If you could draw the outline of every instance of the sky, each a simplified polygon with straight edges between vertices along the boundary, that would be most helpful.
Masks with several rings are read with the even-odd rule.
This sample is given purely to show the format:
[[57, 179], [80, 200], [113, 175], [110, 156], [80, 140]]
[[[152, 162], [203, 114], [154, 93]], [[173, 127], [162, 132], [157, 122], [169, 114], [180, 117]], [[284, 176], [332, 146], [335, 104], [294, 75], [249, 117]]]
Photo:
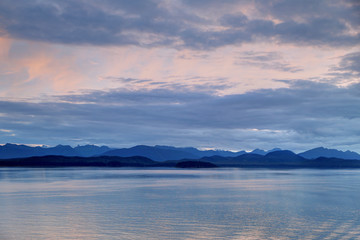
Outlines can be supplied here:
[[129, 147], [140, 144], [151, 145], [191, 146], [204, 149], [244, 150], [282, 148], [299, 152], [320, 146], [360, 152], [360, 2], [348, 0], [226, 0], [100, 0], [1, 0], [0, 5], [0, 144], [15, 143], [53, 146], [59, 144], [77, 145], [92, 144], [116, 147]]

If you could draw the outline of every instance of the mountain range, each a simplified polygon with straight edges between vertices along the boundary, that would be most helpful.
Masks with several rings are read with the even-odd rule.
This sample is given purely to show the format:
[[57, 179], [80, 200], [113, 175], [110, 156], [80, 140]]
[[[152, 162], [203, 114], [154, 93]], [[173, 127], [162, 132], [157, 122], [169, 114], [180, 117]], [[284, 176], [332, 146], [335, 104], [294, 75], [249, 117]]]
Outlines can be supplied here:
[[329, 158], [321, 157], [314, 159], [306, 159], [288, 150], [281, 150], [268, 153], [265, 155], [250, 153], [243, 154], [235, 157], [229, 157], [217, 156], [203, 157], [199, 159], [188, 159], [160, 161], [154, 161], [148, 158], [140, 156], [127, 157], [109, 156], [84, 157], [72, 156], [40, 156], [25, 158], [0, 159], [0, 167], [167, 167], [190, 168], [203, 168], [226, 167], [253, 168], [275, 168], [279, 169], [300, 168], [342, 169], [355, 168], [360, 168], [360, 160], [348, 160], [336, 158]]
[[104, 146], [98, 147], [100, 146], [90, 145], [72, 147], [68, 145], [58, 145], [54, 147], [47, 147], [43, 146], [31, 147], [32, 146], [13, 144], [8, 143], [0, 147], [0, 159], [20, 158], [38, 156], [54, 155], [67, 156], [73, 156], [88, 157], [101, 154], [111, 150], [111, 148]]
[[301, 156], [308, 159], [315, 159], [319, 157], [337, 158], [348, 159], [355, 159], [360, 160], [360, 156], [358, 153], [350, 151], [341, 151], [334, 149], [329, 149], [321, 147], [318, 147], [298, 154]]
[[190, 147], [186, 148], [179, 148], [168, 146], [158, 146], [160, 145], [152, 146], [139, 145], [134, 147], [128, 148], [116, 149], [108, 151], [98, 155], [115, 156], [127, 157], [134, 156], [142, 156], [147, 157], [155, 161], [178, 160], [187, 158], [188, 159], [195, 159], [204, 157], [208, 156], [212, 156], [216, 155], [226, 157], [233, 157], [247, 153], [245, 151], [235, 152], [219, 150], [206, 150], [202, 151], [195, 148]]
[[333, 158], [319, 157], [315, 159], [307, 159], [300, 156], [290, 151], [286, 150], [280, 150], [276, 151], [270, 152], [265, 155], [256, 154], [252, 153], [248, 153], [235, 157], [225, 157], [217, 156], [205, 157], [196, 160], [192, 159], [184, 159], [176, 161], [169, 161], [163, 162], [164, 165], [169, 164], [168, 166], [172, 166], [173, 164], [186, 163], [192, 162], [194, 166], [197, 162], [206, 163], [210, 163], [215, 165], [219, 167], [232, 167], [255, 168], [360, 168], [360, 160], [348, 160], [337, 158]]
[[191, 147], [182, 148], [169, 146], [150, 146], [140, 145], [129, 148], [122, 148], [116, 149], [105, 146], [88, 145], [72, 147], [67, 145], [58, 145], [54, 147], [33, 147], [25, 145], [12, 144], [8, 143], [7, 144], [0, 146], [0, 159], [23, 158], [40, 156], [54, 155], [72, 157], [91, 157], [108, 156], [125, 157], [142, 156], [158, 162], [163, 162], [169, 160], [194, 159], [199, 159], [209, 157], [232, 158], [242, 156], [245, 158], [252, 158], [256, 159], [262, 156], [266, 156], [267, 159], [289, 159], [290, 154], [292, 158], [303, 159], [316, 159], [320, 157], [345, 159], [352, 160], [360, 160], [360, 156], [358, 153], [349, 151], [341, 151], [334, 149], [329, 149], [321, 147], [312, 149], [298, 154], [296, 154], [290, 151], [277, 148], [267, 151], [256, 149], [249, 153], [245, 151], [240, 151], [236, 152], [220, 150], [201, 150]]

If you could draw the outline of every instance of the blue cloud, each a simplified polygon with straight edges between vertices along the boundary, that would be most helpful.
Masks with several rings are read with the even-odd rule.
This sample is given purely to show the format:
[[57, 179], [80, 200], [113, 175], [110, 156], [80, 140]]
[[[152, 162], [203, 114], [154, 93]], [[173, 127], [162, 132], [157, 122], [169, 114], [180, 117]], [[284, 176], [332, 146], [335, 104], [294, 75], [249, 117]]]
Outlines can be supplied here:
[[[235, 9], [242, 6], [242, 1], [184, 1], [180, 4], [166, 4], [162, 1], [104, 1], [100, 2], [94, 1], [48, 1], [44, 2], [34, 1], [15, 1], [3, 0], [0, 4], [1, 27], [10, 37], [68, 44], [117, 45], [134, 45], [146, 47], [161, 46], [180, 48], [209, 49], [229, 45], [237, 45], [248, 42], [259, 41], [277, 41], [295, 44], [341, 46], [355, 46], [359, 44], [360, 34], [349, 34], [349, 26], [356, 29], [359, 22], [359, 6], [355, 2], [335, 1], [255, 1], [255, 8], [263, 14], [264, 18], [255, 18], [247, 16], [240, 12], [228, 14], [228, 9]], [[209, 19], [206, 13], [219, 8], [219, 15]], [[279, 21], [268, 20], [268, 16]]]
[[358, 151], [360, 111], [360, 84], [354, 84], [346, 88], [340, 88], [329, 84], [304, 81], [286, 82], [291, 88], [263, 89], [241, 94], [218, 96], [196, 91], [173, 91], [163, 89], [131, 92], [119, 89], [104, 91], [92, 91], [82, 94], [58, 96], [56, 101], [33, 103], [4, 101], [0, 102], [0, 123], [3, 129], [10, 129], [15, 136], [3, 136], [2, 139], [11, 142], [32, 142], [49, 144], [64, 143], [91, 143], [119, 145], [132, 144], [165, 144], [182, 146], [186, 145], [201, 146], [207, 142], [213, 147], [221, 147], [231, 149], [249, 148], [278, 146], [286, 148], [303, 150], [317, 145], [336, 146], [346, 145], [350, 149]]

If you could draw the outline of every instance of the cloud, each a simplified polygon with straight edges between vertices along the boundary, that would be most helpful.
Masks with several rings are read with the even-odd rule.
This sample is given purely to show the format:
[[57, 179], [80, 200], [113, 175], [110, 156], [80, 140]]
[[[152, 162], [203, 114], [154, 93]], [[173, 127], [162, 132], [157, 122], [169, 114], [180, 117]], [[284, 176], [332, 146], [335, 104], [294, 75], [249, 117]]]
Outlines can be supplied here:
[[[183, 92], [190, 91], [190, 92], [197, 91], [200, 93], [217, 94], [221, 91], [235, 86], [237, 84], [230, 83], [227, 78], [223, 77], [221, 78], [194, 76], [167, 76], [167, 81], [156, 81], [151, 79], [147, 79], [129, 78], [109, 76], [100, 78], [104, 80], [108, 80], [121, 83], [123, 87], [122, 86], [121, 92], [129, 91], [133, 93], [134, 92], [140, 89], [145, 90], [154, 90], [155, 93], [159, 93], [164, 90], [179, 91]], [[84, 95], [78, 95], [82, 97]]]
[[9, 37], [14, 38], [65, 44], [88, 45], [113, 45], [120, 46], [133, 45], [145, 47], [163, 46], [173, 48], [210, 49], [231, 45], [239, 45], [256, 41], [288, 43], [298, 45], [307, 45], [345, 47], [358, 45], [360, 37], [358, 26], [359, 21], [358, 8], [357, 2], [345, 1], [254, 1], [254, 3], [243, 1], [173, 1], [116, 1], [109, 0], [100, 2], [91, 0], [87, 1], [13, 1], [5, 0], [0, 3], [0, 16], [2, 23], [0, 27]]
[[342, 57], [341, 61], [339, 62], [338, 66], [334, 67], [333, 70], [343, 72], [348, 73], [354, 76], [360, 77], [360, 52], [355, 52], [346, 55]]
[[171, 19], [164, 21], [158, 18], [164, 17], [168, 17], [156, 3], [151, 1], [104, 1], [102, 5], [95, 1], [80, 2], [76, 1], [63, 1], [37, 2], [19, 1], [15, 3], [10, 1], [3, 1], [0, 7], [0, 13], [2, 17], [5, 30], [13, 37], [32, 40], [36, 40], [52, 42], [76, 44], [111, 45], [142, 45], [132, 32], [139, 32], [153, 34], [159, 34], [153, 42], [162, 42], [162, 35], [166, 36], [176, 29], [176, 23], [172, 23]]
[[338, 146], [359, 151], [360, 119], [360, 87], [357, 83], [344, 88], [328, 84], [303, 81], [287, 82], [290, 88], [270, 89], [263, 89], [240, 94], [218, 96], [196, 91], [174, 91], [165, 89], [134, 91], [116, 89], [105, 91], [90, 91], [83, 94], [58, 96], [51, 101], [35, 103], [0, 101], [0, 123], [3, 129], [9, 129], [15, 136], [5, 138], [10, 142], [29, 141], [48, 144], [65, 143], [85, 143], [89, 142], [117, 146], [128, 146], [134, 144], [164, 144], [181, 146], [216, 147], [231, 149], [271, 148], [276, 146], [296, 150], [303, 150], [321, 145], [329, 147]]
[[287, 21], [295, 19], [299, 21], [305, 21], [308, 19], [319, 19], [323, 18], [327, 19], [331, 16], [336, 19], [341, 19], [349, 22], [352, 26], [356, 26], [359, 22], [359, 4], [357, 1], [349, 0], [340, 1], [332, 0], [320, 0], [316, 1], [306, 0], [301, 1], [277, 0], [256, 0], [256, 5], [258, 9], [263, 15], [275, 17], [282, 21]]
[[234, 27], [235, 28], [239, 28], [243, 27], [248, 23], [248, 19], [247, 16], [240, 12], [241, 13], [234, 14], [224, 15], [220, 20], [221, 25], [226, 26]]
[[284, 61], [282, 55], [276, 52], [263, 52], [245, 51], [247, 52], [242, 52], [235, 64], [240, 65], [251, 65], [256, 66], [263, 69], [272, 69], [280, 71], [295, 73], [303, 70], [303, 69], [293, 66], [290, 64]]
[[331, 46], [353, 46], [358, 45], [360, 38], [360, 34], [358, 33], [355, 35], [346, 34], [347, 29], [346, 25], [342, 21], [338, 19], [324, 18], [314, 19], [304, 23], [299, 23], [294, 21], [290, 21], [281, 23], [274, 26], [274, 33], [282, 42], [289, 43], [296, 43], [304, 45], [310, 45], [321, 46], [321, 44], [325, 44]]
[[339, 84], [359, 83], [360, 81], [360, 52], [353, 52], [340, 57], [340, 60], [337, 65], [334, 66], [330, 68], [328, 75], [331, 77], [327, 80]]
[[12, 39], [0, 39], [0, 48], [3, 48], [0, 52], [0, 74], [1, 78], [0, 85], [0, 92], [1, 96], [15, 97], [22, 96], [27, 96], [32, 94], [37, 96], [39, 92], [43, 92], [50, 91], [55, 89], [59, 91], [68, 91], [78, 86], [83, 81], [84, 77], [80, 70], [75, 54], [69, 54], [68, 49], [57, 48], [45, 43], [37, 43], [21, 41], [17, 41]]

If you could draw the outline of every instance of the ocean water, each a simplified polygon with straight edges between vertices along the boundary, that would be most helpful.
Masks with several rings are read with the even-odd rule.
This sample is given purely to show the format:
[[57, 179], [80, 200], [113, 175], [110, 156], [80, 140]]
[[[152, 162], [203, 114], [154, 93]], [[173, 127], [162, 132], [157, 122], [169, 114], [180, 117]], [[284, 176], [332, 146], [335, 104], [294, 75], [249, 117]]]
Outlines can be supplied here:
[[194, 170], [121, 168], [0, 168], [0, 240], [87, 239], [267, 239], [360, 239], [360, 170], [310, 170], [226, 169]]

